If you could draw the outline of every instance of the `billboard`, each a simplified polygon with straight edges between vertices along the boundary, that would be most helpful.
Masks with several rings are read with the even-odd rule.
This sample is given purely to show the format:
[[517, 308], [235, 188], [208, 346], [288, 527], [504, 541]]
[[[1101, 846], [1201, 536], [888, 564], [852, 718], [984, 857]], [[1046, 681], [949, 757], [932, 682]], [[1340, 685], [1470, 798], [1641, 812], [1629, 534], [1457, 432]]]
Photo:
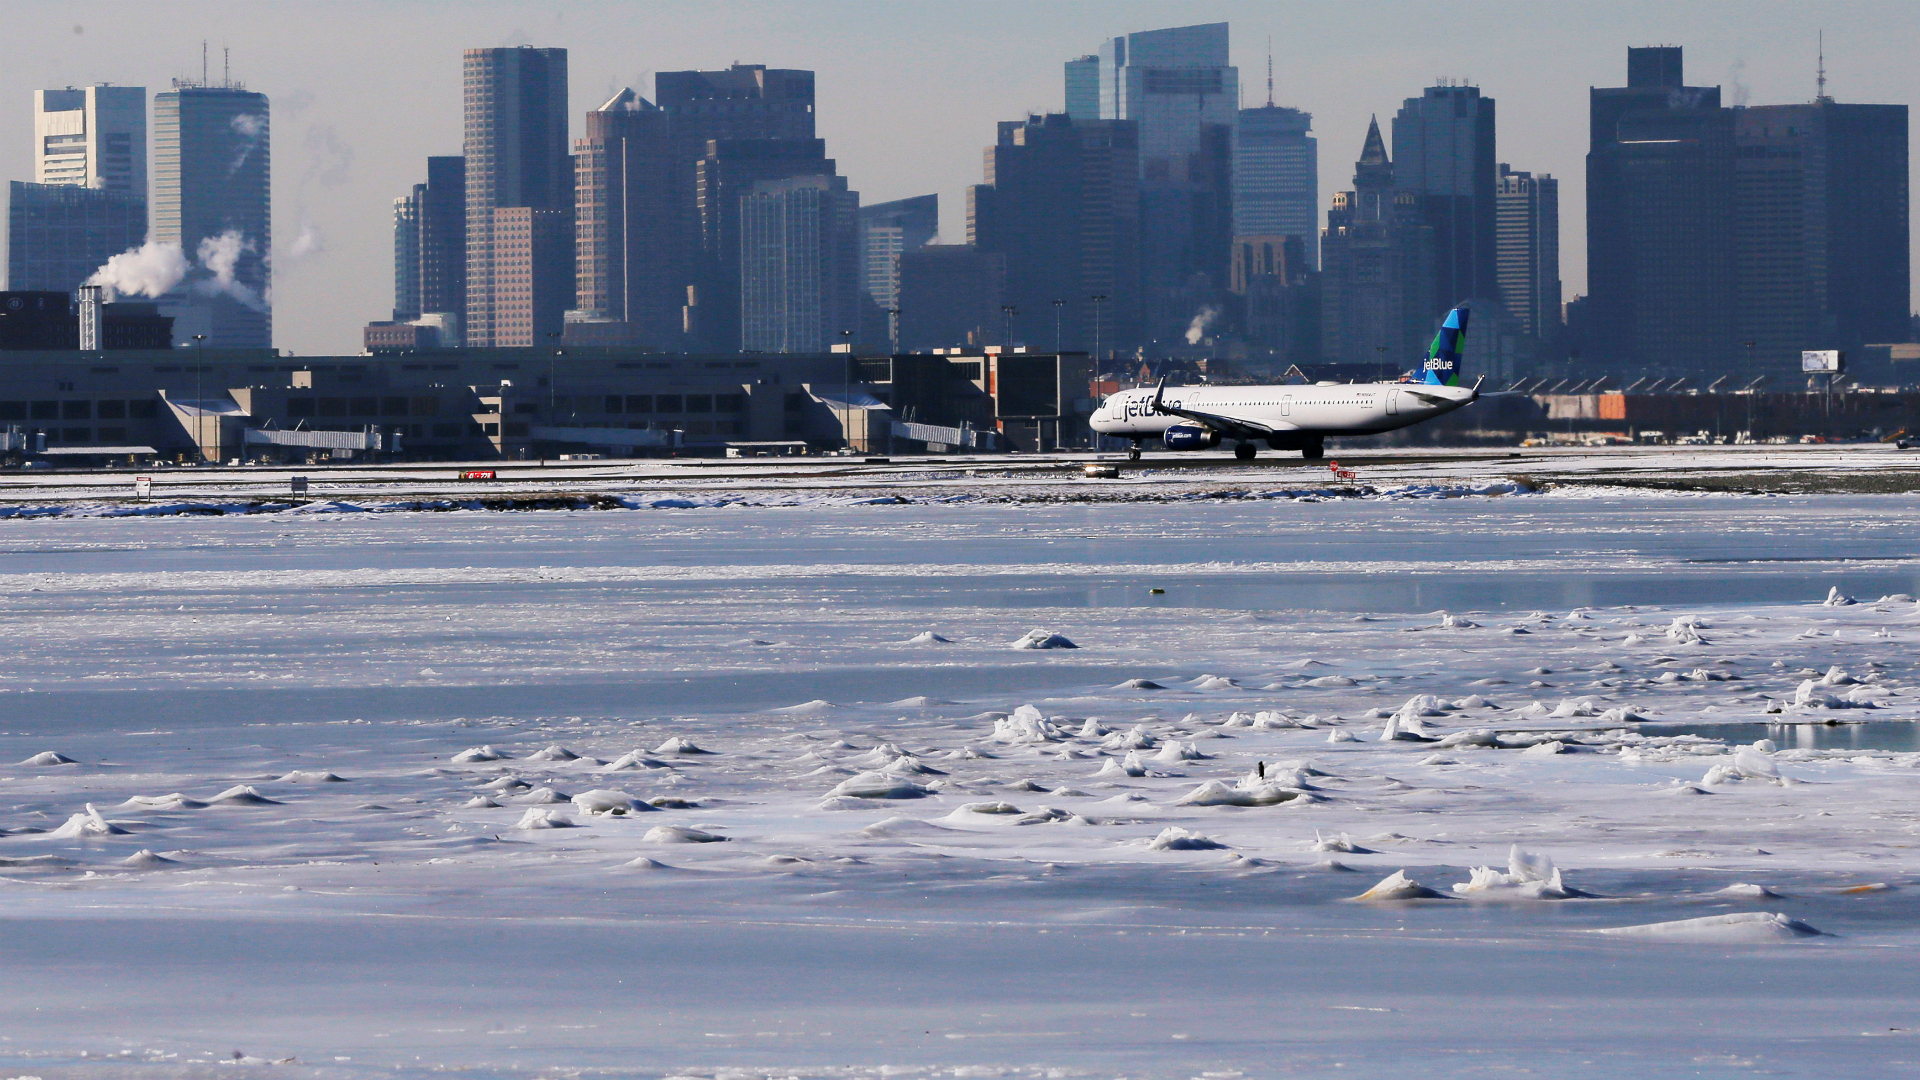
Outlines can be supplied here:
[[1843, 360], [1841, 352], [1833, 350], [1802, 351], [1802, 373], [1839, 373], [1843, 368]]

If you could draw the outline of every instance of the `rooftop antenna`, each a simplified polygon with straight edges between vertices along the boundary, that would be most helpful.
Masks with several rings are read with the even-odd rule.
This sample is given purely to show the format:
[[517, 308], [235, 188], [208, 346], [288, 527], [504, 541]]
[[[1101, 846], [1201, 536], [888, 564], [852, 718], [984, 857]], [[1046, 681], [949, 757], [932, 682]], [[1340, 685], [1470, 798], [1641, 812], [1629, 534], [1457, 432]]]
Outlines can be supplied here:
[[230, 47], [223, 45], [223, 87], [231, 87], [230, 68]]
[[206, 39], [203, 39], [203, 75], [201, 85], [203, 86], [207, 85], [208, 77], [208, 43]]
[[1826, 80], [1824, 65], [1824, 33], [1823, 29], [1818, 32], [1818, 55], [1817, 82], [1817, 94], [1816, 101], [1823, 102], [1828, 100], [1825, 90]]
[[1273, 58], [1271, 40], [1269, 35], [1268, 42], [1267, 73], [1267, 107], [1271, 108], [1275, 106], [1274, 95]]

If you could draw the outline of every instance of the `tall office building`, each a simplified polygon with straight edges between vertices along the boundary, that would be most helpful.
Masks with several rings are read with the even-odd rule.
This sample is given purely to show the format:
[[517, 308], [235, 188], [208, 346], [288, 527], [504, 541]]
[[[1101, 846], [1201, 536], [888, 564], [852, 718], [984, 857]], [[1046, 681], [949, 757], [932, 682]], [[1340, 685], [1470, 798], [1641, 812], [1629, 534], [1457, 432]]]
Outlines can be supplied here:
[[1092, 53], [1066, 61], [1064, 67], [1065, 99], [1065, 113], [1077, 120], [1101, 120], [1100, 57]]
[[623, 324], [622, 340], [663, 349], [682, 340], [681, 316], [688, 263], [681, 221], [676, 212], [676, 165], [667, 113], [628, 88], [586, 115], [586, 136], [575, 143], [576, 199], [577, 312], [570, 319]]
[[171, 90], [155, 95], [151, 237], [156, 243], [177, 245], [192, 265], [185, 279], [161, 303], [175, 319], [176, 341], [203, 335], [206, 347], [265, 348], [272, 347], [271, 294], [270, 112], [268, 98], [228, 79], [216, 86], [176, 80]]
[[8, 288], [15, 290], [72, 292], [112, 256], [142, 244], [148, 229], [145, 89], [140, 87], [95, 86], [35, 92], [35, 183], [12, 183], [9, 192]]
[[938, 231], [938, 195], [931, 194], [860, 207], [860, 222], [862, 257], [862, 277], [866, 294], [882, 311], [898, 306], [898, 260], [904, 252], [914, 250], [934, 240]]
[[412, 189], [418, 224], [418, 295], [421, 316], [436, 316], [444, 324], [449, 340], [458, 343], [466, 309], [466, 214], [465, 161], [461, 155], [427, 157], [427, 182]]
[[1141, 223], [1138, 124], [1126, 120], [1078, 121], [1063, 113], [1000, 123], [997, 143], [985, 153], [985, 183], [969, 189], [968, 240], [979, 252], [1003, 255], [1005, 279], [1003, 303], [1013, 309], [1002, 322], [999, 336], [1045, 348], [1054, 347], [1057, 333], [1061, 349], [1105, 352], [1134, 346], [1140, 341], [1138, 252]]
[[1785, 376], [1797, 370], [1800, 352], [1809, 349], [1859, 350], [1865, 344], [1899, 342], [1909, 338], [1908, 115], [1905, 105], [1843, 104], [1823, 95], [1808, 104], [1750, 107], [1734, 111], [1735, 329], [1741, 365]]
[[1737, 358], [1734, 305], [1734, 110], [1720, 108], [1719, 87], [1686, 87], [1682, 75], [1682, 51], [1679, 47], [1629, 48], [1627, 87], [1590, 90], [1590, 150], [1587, 160], [1588, 295], [1584, 320], [1593, 329], [1579, 345], [1587, 359], [1676, 374], [1730, 371]]
[[1500, 299], [1506, 309], [1518, 322], [1524, 334], [1543, 341], [1555, 338], [1560, 327], [1561, 284], [1559, 272], [1558, 183], [1551, 175], [1517, 171], [1504, 164], [1498, 165], [1496, 257]]
[[668, 116], [675, 152], [683, 270], [682, 323], [693, 346], [718, 351], [740, 347], [739, 201], [747, 188], [759, 181], [831, 174], [835, 172], [814, 132], [814, 72], [738, 64], [723, 70], [658, 72], [655, 77], [655, 99]]
[[1299, 237], [1304, 265], [1295, 265], [1294, 270], [1318, 270], [1319, 210], [1317, 178], [1317, 141], [1310, 133], [1312, 115], [1297, 109], [1275, 106], [1270, 100], [1264, 107], [1239, 110], [1233, 158], [1233, 234], [1236, 239], [1257, 236]]
[[740, 210], [742, 351], [778, 353], [819, 353], [857, 333], [859, 281], [858, 228], [858, 194], [848, 190], [845, 178], [829, 174], [755, 182], [742, 197]]
[[1425, 223], [1433, 229], [1435, 249], [1434, 300], [1438, 313], [1466, 299], [1498, 300], [1496, 221], [1495, 102], [1472, 86], [1443, 84], [1427, 88], [1419, 98], [1407, 98], [1393, 122], [1393, 166], [1398, 189], [1415, 195]]
[[1375, 120], [1371, 121], [1355, 171], [1353, 190], [1335, 195], [1322, 244], [1321, 307], [1323, 357], [1334, 362], [1413, 366], [1422, 354], [1435, 325], [1434, 229], [1424, 223], [1417, 195], [1396, 188], [1396, 173]]
[[393, 205], [394, 283], [393, 322], [410, 322], [421, 315], [419, 242], [420, 238], [419, 205], [415, 194], [395, 198]]
[[1228, 63], [1228, 23], [1212, 23], [1129, 34], [1103, 42], [1099, 56], [1099, 116], [1107, 120], [1130, 120], [1137, 124], [1140, 251], [1146, 338], [1152, 340], [1178, 340], [1201, 310], [1217, 304], [1227, 285], [1232, 226], [1232, 141], [1238, 110], [1238, 70]]
[[[560, 332], [574, 289], [573, 244], [556, 242], [559, 231], [569, 232], [574, 202], [572, 163], [568, 153], [568, 60], [565, 48], [471, 48], [464, 53], [466, 306], [465, 344], [475, 347], [533, 346]], [[507, 242], [513, 246], [510, 258], [497, 247]]]
[[958, 346], [982, 347], [998, 337], [1005, 278], [1005, 255], [981, 251], [969, 244], [929, 244], [902, 254], [899, 259], [899, 291], [898, 350], [907, 352]]
[[144, 197], [147, 189], [146, 125], [146, 95], [144, 87], [95, 86], [35, 91], [35, 179], [39, 184], [66, 185], [137, 193]]

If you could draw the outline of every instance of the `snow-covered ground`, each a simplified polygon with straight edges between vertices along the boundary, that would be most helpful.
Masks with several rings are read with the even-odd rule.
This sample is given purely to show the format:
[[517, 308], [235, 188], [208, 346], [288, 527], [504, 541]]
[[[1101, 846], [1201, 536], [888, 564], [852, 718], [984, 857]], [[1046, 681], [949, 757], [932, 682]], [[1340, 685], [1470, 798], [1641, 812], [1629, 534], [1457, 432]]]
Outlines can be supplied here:
[[1669, 498], [1588, 491], [1461, 498], [742, 507], [645, 512], [258, 513], [225, 517], [54, 518], [1, 523], [0, 779], [0, 1076], [204, 1076], [221, 1064], [332, 1076], [637, 1077], [1897, 1076], [1920, 1073], [1919, 753], [1875, 748], [1886, 728], [1770, 728], [1771, 744], [1712, 739], [1712, 723], [1920, 722], [1918, 497]]

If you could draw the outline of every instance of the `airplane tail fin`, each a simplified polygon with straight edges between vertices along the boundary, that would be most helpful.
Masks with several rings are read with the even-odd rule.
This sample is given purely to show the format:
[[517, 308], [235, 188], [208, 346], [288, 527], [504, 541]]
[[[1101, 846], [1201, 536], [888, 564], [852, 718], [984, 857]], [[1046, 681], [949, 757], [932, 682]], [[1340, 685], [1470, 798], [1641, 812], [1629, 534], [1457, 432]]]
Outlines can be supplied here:
[[1423, 368], [1422, 382], [1435, 385], [1458, 385], [1460, 380], [1461, 352], [1471, 310], [1463, 305], [1451, 310], [1433, 342]]

